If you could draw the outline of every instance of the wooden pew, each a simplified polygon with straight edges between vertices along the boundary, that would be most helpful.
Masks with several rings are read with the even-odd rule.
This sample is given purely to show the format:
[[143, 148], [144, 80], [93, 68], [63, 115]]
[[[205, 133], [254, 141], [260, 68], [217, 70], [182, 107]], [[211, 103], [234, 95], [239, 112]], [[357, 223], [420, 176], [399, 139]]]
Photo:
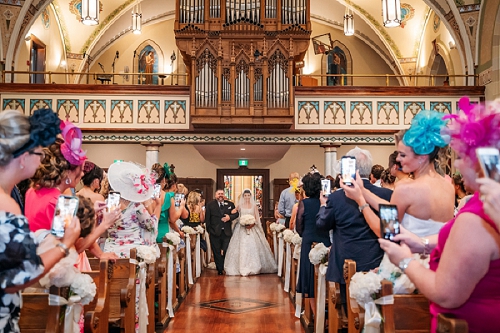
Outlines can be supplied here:
[[155, 263], [147, 265], [146, 289], [147, 304], [148, 308], [148, 324], [147, 333], [155, 333], [155, 328], [156, 324], [155, 317], [155, 275], [156, 267]]
[[468, 333], [468, 323], [464, 320], [455, 318], [451, 315], [443, 314], [438, 314], [438, 322], [437, 333]]
[[[193, 279], [194, 284], [195, 283], [197, 279], [196, 276], [196, 236], [194, 233], [193, 235], [189, 235], [190, 239], [190, 243], [191, 249], [190, 248], [191, 254], [191, 271]], [[188, 283], [188, 288], [191, 288], [191, 285], [190, 287]], [[188, 250], [190, 249], [185, 249]]]
[[[425, 296], [420, 294], [416, 295], [394, 295], [394, 304], [381, 306], [381, 314], [384, 320], [381, 326], [381, 332], [387, 333], [400, 332], [410, 332], [425, 333], [430, 331], [430, 320], [429, 303]], [[356, 273], [356, 264], [354, 261], [347, 259], [344, 265], [344, 276], [346, 283], [346, 291], [348, 326], [348, 333], [356, 333], [362, 330], [364, 322], [364, 311], [355, 301], [350, 299], [349, 290], [349, 284], [353, 275]], [[392, 295], [392, 282], [383, 280], [380, 296]]]
[[295, 300], [296, 289], [297, 273], [297, 268], [298, 260], [293, 258], [293, 254], [295, 250], [295, 245], [292, 243], [290, 247], [291, 249], [291, 265], [290, 280], [290, 284], [289, 295], [293, 303]]
[[155, 317], [156, 325], [163, 327], [169, 318], [167, 310], [167, 247], [162, 244], [157, 244], [159, 245], [161, 254], [156, 263], [156, 296], [158, 307]]
[[327, 281], [327, 298], [328, 306], [327, 304], [328, 312], [328, 328], [329, 332], [335, 333], [341, 329], [347, 328], [347, 320], [346, 316], [342, 307], [340, 291], [340, 286], [338, 283], [332, 282]]
[[[136, 289], [136, 265], [130, 262], [128, 258], [126, 259], [118, 259], [112, 264], [113, 270], [113, 278], [109, 281], [110, 287], [110, 307], [109, 324], [113, 327], [119, 327], [125, 333], [131, 333], [135, 332], [135, 311]], [[95, 258], [89, 258], [90, 265], [93, 270], [97, 270], [100, 264], [99, 260]], [[136, 259], [136, 248], [130, 250], [130, 259]]]
[[113, 269], [108, 260], [102, 259], [99, 263], [99, 271], [84, 272], [82, 273], [87, 274], [93, 278], [97, 291], [94, 300], [89, 304], [84, 306], [85, 319], [84, 324], [84, 333], [107, 333], [109, 329], [108, 324], [109, 320], [110, 302], [110, 285], [109, 280], [112, 279], [113, 273]]
[[[20, 316], [19, 325], [21, 332], [34, 333], [64, 333], [64, 321], [60, 321], [60, 316], [64, 314], [65, 306], [49, 306], [49, 292], [22, 292], [22, 307]], [[50, 294], [59, 295], [67, 299], [69, 292], [69, 287], [60, 288], [54, 287], [50, 287]]]
[[[174, 263], [174, 280], [172, 281], [177, 281], [178, 292], [174, 289], [174, 300], [175, 304], [173, 306], [175, 310], [178, 306], [179, 302], [177, 299], [181, 300], [185, 298], [187, 294], [188, 288], [188, 284], [186, 270], [187, 272], [186, 257], [186, 248], [183, 248], [178, 251], [178, 258], [180, 266], [180, 270], [179, 274], [176, 273], [175, 260]], [[174, 257], [176, 252], [174, 251]]]

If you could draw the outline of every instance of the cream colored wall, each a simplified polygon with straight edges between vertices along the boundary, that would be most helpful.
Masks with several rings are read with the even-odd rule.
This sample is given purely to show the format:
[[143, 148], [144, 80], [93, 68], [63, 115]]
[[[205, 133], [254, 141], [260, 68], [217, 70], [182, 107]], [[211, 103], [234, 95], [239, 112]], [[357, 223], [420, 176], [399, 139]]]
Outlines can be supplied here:
[[[353, 74], [393, 74], [392, 70], [378, 54], [361, 40], [354, 36], [346, 37], [341, 30], [313, 21], [312, 22], [312, 36], [316, 36], [328, 33], [330, 33], [332, 41], [338, 40], [348, 48], [352, 57], [353, 67]], [[305, 66], [303, 74], [321, 74], [321, 62], [322, 56], [314, 54], [312, 43], [311, 42], [308, 51], [304, 60]], [[353, 85], [365, 85], [370, 86], [379, 85], [386, 86], [385, 78], [354, 78]], [[397, 80], [391, 79], [390, 85], [398, 85]]]
[[[237, 160], [220, 161], [216, 164], [206, 161], [200, 153], [190, 144], [168, 144], [160, 147], [159, 158], [160, 163], [175, 164], [175, 171], [178, 177], [210, 178], [216, 180], [217, 169], [222, 168], [237, 169]], [[287, 178], [291, 172], [306, 173], [313, 164], [323, 173], [324, 167], [324, 149], [317, 145], [292, 145], [280, 161], [271, 164], [249, 160], [249, 169], [270, 169], [270, 181], [276, 178]], [[111, 143], [107, 144], [84, 144], [83, 148], [87, 153], [89, 160], [105, 169], [117, 159], [136, 162], [144, 165], [146, 160], [146, 148], [139, 144], [120, 144]], [[372, 155], [374, 164], [380, 164], [387, 168], [388, 162], [388, 157], [396, 148], [392, 145], [359, 145], [360, 148], [369, 150]], [[340, 158], [357, 145], [342, 145], [338, 150], [337, 157]]]
[[[31, 34], [35, 36], [46, 45], [46, 71], [64, 71], [64, 69], [60, 67], [61, 60], [66, 60], [66, 56], [63, 43], [58, 25], [51, 6], [47, 6], [50, 18], [50, 25], [48, 29], [45, 28], [43, 24], [40, 15], [31, 28], [27, 36]], [[25, 71], [30, 69], [26, 62], [30, 60], [30, 49], [31, 43], [28, 41], [23, 41], [21, 44], [15, 61], [16, 65], [16, 70]], [[29, 78], [27, 74], [22, 75], [18, 74], [15, 79], [15, 83], [29, 83]], [[66, 83], [66, 76], [64, 75], [57, 76], [53, 74], [51, 82], [60, 83]], [[50, 83], [48, 75], [46, 75], [46, 83]]]

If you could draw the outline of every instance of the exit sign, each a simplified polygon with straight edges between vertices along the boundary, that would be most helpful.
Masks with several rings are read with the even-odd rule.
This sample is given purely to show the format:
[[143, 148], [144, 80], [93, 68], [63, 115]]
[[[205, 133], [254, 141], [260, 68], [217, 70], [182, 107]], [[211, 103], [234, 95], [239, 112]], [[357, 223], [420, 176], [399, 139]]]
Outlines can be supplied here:
[[248, 166], [248, 160], [244, 159], [240, 159], [238, 163], [238, 164], [240, 167], [243, 166]]

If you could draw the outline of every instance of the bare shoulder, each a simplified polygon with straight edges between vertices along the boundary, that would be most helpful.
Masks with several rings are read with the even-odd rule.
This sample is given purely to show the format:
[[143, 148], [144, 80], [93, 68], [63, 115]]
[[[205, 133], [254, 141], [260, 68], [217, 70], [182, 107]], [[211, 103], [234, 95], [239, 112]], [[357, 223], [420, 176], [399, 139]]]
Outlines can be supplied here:
[[500, 249], [498, 244], [500, 244], [500, 235], [492, 226], [479, 216], [472, 213], [467, 212], [459, 214], [451, 230], [449, 238], [455, 237], [460, 242], [460, 246], [467, 248], [472, 247], [477, 250], [482, 249], [488, 251], [492, 256], [491, 261], [500, 258]]
[[4, 211], [9, 212], [13, 214], [20, 215], [21, 211], [19, 206], [15, 200], [9, 195], [5, 193], [0, 193], [0, 211]]

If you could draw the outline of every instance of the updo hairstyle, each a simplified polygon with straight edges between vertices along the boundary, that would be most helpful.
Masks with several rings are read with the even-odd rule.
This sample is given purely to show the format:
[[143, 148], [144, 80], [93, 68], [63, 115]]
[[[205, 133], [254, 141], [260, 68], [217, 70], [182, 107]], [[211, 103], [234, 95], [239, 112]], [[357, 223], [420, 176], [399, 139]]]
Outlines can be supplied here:
[[16, 110], [8, 110], [0, 112], [0, 166], [4, 166], [11, 162], [14, 157], [13, 153], [25, 145], [30, 139], [30, 130], [31, 126], [28, 117]]
[[79, 218], [80, 222], [81, 231], [80, 233], [80, 237], [84, 238], [89, 235], [92, 231], [95, 223], [95, 212], [92, 201], [88, 198], [78, 195], [76, 196], [79, 198], [79, 204], [76, 216]]
[[84, 175], [81, 180], [84, 186], [90, 186], [92, 182], [96, 179], [100, 179], [99, 180], [100, 183], [103, 179], [104, 173], [103, 169], [93, 163], [89, 161], [86, 161], [84, 165]]

